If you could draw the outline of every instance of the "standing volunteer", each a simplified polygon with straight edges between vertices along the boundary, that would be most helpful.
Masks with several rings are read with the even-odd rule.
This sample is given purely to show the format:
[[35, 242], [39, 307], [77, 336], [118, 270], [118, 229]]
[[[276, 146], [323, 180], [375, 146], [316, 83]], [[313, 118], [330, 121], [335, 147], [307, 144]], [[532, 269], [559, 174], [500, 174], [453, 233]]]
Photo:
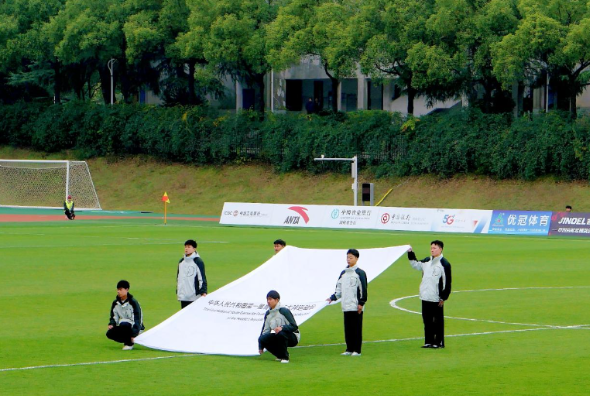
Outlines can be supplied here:
[[177, 277], [177, 290], [176, 288], [177, 298], [181, 304], [181, 309], [189, 305], [200, 297], [205, 297], [207, 294], [207, 281], [205, 271], [205, 266], [203, 261], [200, 257], [196, 250], [197, 246], [197, 242], [193, 240], [186, 240], [184, 247], [184, 256], [180, 260], [178, 264]]
[[367, 279], [365, 271], [356, 266], [360, 255], [357, 249], [349, 249], [347, 252], [347, 261], [348, 267], [342, 271], [336, 285], [335, 293], [327, 299], [328, 304], [341, 298], [341, 304], [344, 317], [344, 329], [346, 345], [346, 350], [340, 355], [349, 356], [361, 356], [362, 338], [362, 330], [364, 306], [367, 300]]
[[417, 270], [422, 271], [422, 281], [420, 285], [420, 289], [419, 296], [422, 301], [422, 314], [424, 325], [425, 343], [421, 348], [444, 348], [444, 302], [449, 298], [451, 291], [451, 264], [443, 256], [444, 243], [439, 240], [431, 241], [431, 256], [421, 260], [417, 260], [416, 255], [411, 248], [408, 251], [408, 258], [412, 267]]

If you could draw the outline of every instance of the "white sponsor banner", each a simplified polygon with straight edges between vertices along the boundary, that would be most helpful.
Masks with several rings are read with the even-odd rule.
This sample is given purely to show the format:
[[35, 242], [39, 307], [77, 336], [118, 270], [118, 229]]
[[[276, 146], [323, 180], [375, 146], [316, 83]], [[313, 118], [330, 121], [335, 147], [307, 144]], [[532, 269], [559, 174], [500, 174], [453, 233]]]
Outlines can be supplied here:
[[319, 205], [291, 205], [275, 204], [272, 219], [272, 225], [275, 225], [287, 227], [323, 227], [323, 219], [326, 212], [326, 207]]
[[433, 219], [430, 231], [445, 232], [479, 233], [488, 233], [489, 227], [493, 211], [491, 210], [454, 209], [437, 209]]
[[271, 225], [272, 214], [275, 205], [271, 204], [255, 203], [239, 203], [225, 202], [220, 219], [220, 224], [249, 225]]
[[375, 207], [351, 206], [323, 206], [326, 208], [323, 218], [323, 227], [331, 228], [370, 229], [375, 229], [375, 224], [379, 216], [379, 208]]
[[424, 231], [447, 232], [476, 233], [487, 233], [489, 228], [493, 210], [416, 208], [377, 207], [324, 205], [320, 205], [233, 203], [225, 203], [219, 224], [295, 227], [339, 228], [360, 229], [374, 229], [404, 231]]
[[[326, 299], [334, 292], [336, 282], [341, 272], [346, 266], [346, 249], [304, 249], [291, 246], [287, 246], [261, 266], [239, 279], [199, 299], [160, 324], [138, 336], [135, 340], [138, 344], [156, 349], [180, 352], [250, 356], [258, 354], [258, 338], [262, 328], [264, 315], [267, 309], [266, 302], [266, 293], [271, 290], [277, 290], [281, 296], [280, 303], [290, 309], [299, 326], [327, 305]], [[369, 283], [408, 251], [409, 245], [392, 247], [373, 249], [359, 249], [360, 254], [358, 266], [365, 270]], [[305, 344], [306, 331], [304, 327], [300, 329], [302, 341]], [[336, 327], [341, 327], [341, 321], [330, 324]], [[370, 292], [367, 306], [371, 305]]]
[[403, 231], [430, 231], [431, 229], [432, 219], [435, 217], [436, 209], [384, 207], [379, 209], [379, 218], [375, 226], [376, 229], [381, 229]]

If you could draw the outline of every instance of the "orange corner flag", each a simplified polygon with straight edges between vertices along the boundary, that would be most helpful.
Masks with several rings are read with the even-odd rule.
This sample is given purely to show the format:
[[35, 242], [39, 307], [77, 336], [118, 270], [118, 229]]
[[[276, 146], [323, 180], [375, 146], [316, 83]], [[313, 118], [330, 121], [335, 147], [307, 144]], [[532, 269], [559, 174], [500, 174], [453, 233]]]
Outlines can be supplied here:
[[166, 203], [170, 203], [170, 201], [166, 192], [165, 192], [161, 200]]

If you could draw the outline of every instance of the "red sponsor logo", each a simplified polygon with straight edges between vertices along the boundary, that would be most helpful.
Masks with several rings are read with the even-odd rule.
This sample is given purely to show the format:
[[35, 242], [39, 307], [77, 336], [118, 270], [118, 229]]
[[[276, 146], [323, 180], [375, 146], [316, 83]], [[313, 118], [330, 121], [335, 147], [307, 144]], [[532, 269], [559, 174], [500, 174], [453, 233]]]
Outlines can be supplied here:
[[381, 216], [381, 221], [383, 224], [387, 224], [388, 223], [390, 219], [390, 215], [387, 213], [386, 213]]
[[292, 210], [299, 214], [306, 224], [309, 222], [309, 215], [305, 212], [309, 209], [299, 206], [294, 206], [287, 208], [290, 210]]

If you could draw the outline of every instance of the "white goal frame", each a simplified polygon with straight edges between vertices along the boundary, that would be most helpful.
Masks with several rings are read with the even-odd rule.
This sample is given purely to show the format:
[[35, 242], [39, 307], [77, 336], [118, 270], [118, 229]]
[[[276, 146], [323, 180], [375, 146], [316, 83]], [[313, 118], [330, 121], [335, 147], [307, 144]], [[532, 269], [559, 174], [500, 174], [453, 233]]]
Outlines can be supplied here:
[[[76, 210], [102, 210], [90, 172], [88, 165], [85, 161], [53, 160], [26, 160], [0, 159], [0, 207], [55, 209], [61, 209], [68, 195], [72, 195]], [[35, 180], [34, 171], [40, 174], [44, 171], [55, 173], [51, 176], [59, 183], [49, 181], [44, 184], [43, 180]], [[15, 173], [22, 172], [20, 182], [18, 178], [16, 174], [12, 179], [3, 172], [3, 167], [12, 169]], [[46, 199], [49, 204], [36, 204]]]

